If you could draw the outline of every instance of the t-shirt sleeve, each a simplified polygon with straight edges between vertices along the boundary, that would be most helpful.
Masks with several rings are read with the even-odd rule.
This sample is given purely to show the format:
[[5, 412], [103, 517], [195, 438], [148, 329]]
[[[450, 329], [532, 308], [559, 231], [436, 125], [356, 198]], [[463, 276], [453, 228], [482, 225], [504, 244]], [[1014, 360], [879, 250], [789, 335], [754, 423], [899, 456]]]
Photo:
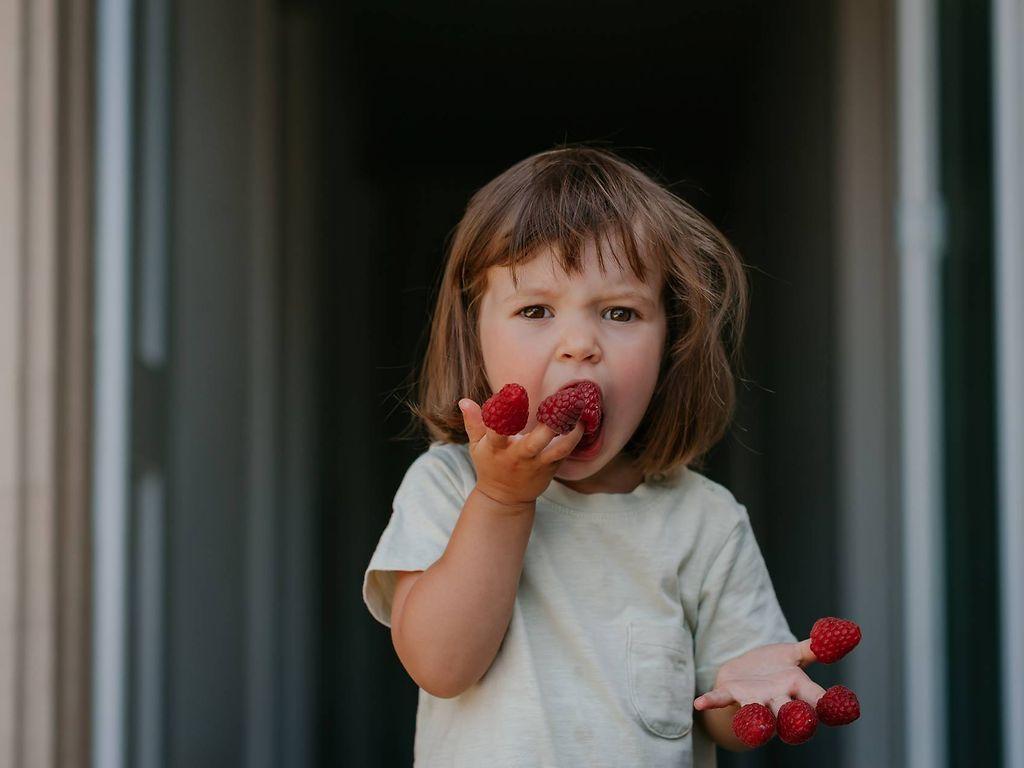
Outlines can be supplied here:
[[739, 505], [741, 515], [711, 565], [704, 580], [699, 599], [697, 623], [694, 640], [697, 693], [704, 693], [712, 688], [719, 667], [725, 662], [759, 646], [795, 640], [779, 604], [761, 552], [757, 544], [745, 507]]
[[412, 571], [425, 570], [440, 558], [446, 548], [468, 493], [464, 471], [460, 468], [456, 451], [449, 446], [432, 446], [430, 450], [420, 455], [408, 469], [394, 497], [391, 517], [379, 540], [364, 576], [363, 599], [373, 617], [386, 626], [391, 627], [391, 614], [397, 571]]

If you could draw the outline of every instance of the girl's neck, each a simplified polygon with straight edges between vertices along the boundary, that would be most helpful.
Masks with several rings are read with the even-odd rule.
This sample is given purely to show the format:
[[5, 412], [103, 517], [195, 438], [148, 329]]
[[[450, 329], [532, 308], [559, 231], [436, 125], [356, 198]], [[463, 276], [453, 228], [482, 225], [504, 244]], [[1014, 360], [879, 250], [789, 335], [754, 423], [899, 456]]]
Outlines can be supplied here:
[[586, 494], [599, 493], [629, 493], [638, 487], [643, 480], [643, 472], [635, 466], [631, 457], [624, 453], [620, 453], [597, 472], [589, 477], [577, 480], [564, 480], [556, 478], [559, 482], [577, 492]]

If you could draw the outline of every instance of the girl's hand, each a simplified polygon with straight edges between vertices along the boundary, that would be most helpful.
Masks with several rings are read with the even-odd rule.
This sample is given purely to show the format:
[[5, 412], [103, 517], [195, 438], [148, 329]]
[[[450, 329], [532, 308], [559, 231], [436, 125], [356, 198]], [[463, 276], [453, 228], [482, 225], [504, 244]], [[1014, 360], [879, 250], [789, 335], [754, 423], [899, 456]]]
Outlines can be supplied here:
[[562, 460], [572, 452], [584, 433], [582, 420], [578, 421], [573, 430], [565, 435], [560, 435], [543, 423], [538, 422], [532, 430], [524, 435], [503, 436], [486, 427], [481, 419], [481, 406], [469, 398], [463, 398], [459, 403], [469, 441], [469, 449], [477, 474], [477, 489], [497, 502], [510, 505], [532, 504], [549, 485]]
[[723, 664], [718, 671], [713, 689], [694, 700], [694, 708], [699, 711], [720, 708], [736, 703], [740, 704], [761, 703], [767, 705], [777, 718], [780, 707], [794, 698], [802, 699], [813, 707], [825, 691], [802, 670], [817, 659], [810, 649], [810, 639], [801, 642], [773, 644], [756, 648]]

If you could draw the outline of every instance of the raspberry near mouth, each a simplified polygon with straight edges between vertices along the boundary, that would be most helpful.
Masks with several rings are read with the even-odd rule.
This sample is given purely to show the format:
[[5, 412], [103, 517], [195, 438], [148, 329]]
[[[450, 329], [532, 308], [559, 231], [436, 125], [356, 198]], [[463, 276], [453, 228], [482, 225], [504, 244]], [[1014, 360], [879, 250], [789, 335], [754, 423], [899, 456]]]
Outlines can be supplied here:
[[579, 418], [583, 421], [585, 431], [580, 441], [580, 448], [585, 447], [596, 441], [603, 423], [603, 394], [599, 384], [590, 380], [577, 380], [562, 386], [559, 390], [575, 389], [576, 393], [584, 402], [584, 407]]
[[599, 438], [603, 420], [603, 410], [602, 393], [599, 385], [589, 380], [578, 380], [562, 385], [551, 395], [544, 399], [538, 407], [538, 420], [559, 433], [564, 434], [572, 430], [576, 423], [583, 423], [584, 435], [580, 438], [583, 446], [592, 445]]

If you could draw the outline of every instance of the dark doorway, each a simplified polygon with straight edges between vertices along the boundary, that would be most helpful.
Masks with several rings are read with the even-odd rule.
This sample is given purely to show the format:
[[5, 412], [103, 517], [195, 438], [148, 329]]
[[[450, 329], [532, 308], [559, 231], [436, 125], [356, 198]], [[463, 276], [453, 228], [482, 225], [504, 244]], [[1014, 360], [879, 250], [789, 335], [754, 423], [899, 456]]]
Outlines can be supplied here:
[[[834, 612], [837, 596], [834, 547], [832, 295], [833, 4], [805, 1], [769, 4], [749, 2], [540, 4], [484, 7], [474, 3], [383, 3], [367, 1], [304, 7], [318, 31], [314, 50], [289, 49], [287, 60], [316, 58], [318, 78], [298, 95], [318, 127], [312, 157], [322, 157], [314, 199], [323, 237], [319, 323], [321, 472], [322, 651], [320, 753], [324, 765], [410, 766], [418, 691], [395, 657], [387, 630], [372, 620], [360, 597], [363, 571], [389, 516], [391, 499], [408, 465], [426, 445], [396, 442], [408, 419], [396, 400], [419, 357], [445, 241], [473, 191], [516, 160], [561, 142], [591, 141], [613, 148], [650, 170], [714, 221], [736, 244], [747, 263], [753, 292], [736, 423], [712, 454], [706, 474], [723, 483], [747, 506], [792, 630], [805, 637], [814, 618]], [[837, 755], [836, 733], [823, 728], [812, 742], [796, 751], [780, 744], [740, 757], [723, 757], [722, 765], [816, 765]], [[831, 669], [814, 672], [822, 686], [834, 683]]]

